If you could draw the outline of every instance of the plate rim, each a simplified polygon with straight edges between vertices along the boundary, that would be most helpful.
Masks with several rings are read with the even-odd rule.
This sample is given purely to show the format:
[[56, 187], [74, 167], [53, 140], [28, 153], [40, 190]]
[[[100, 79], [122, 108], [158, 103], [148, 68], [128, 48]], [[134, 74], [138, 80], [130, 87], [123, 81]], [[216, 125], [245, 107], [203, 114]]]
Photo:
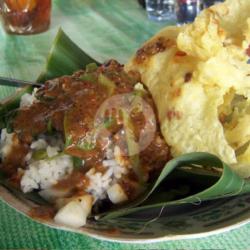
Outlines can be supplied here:
[[[198, 239], [215, 235], [222, 233], [225, 233], [238, 228], [249, 223], [250, 223], [250, 217], [242, 220], [231, 225], [225, 226], [220, 228], [208, 230], [209, 231], [198, 233], [192, 234], [168, 234], [168, 235], [151, 238], [138, 239], [119, 237], [121, 236], [112, 237], [112, 235], [103, 233], [99, 234], [98, 233], [83, 227], [81, 230], [63, 226], [57, 224], [52, 222], [39, 220], [33, 218], [26, 213], [29, 208], [27, 203], [23, 203], [20, 199], [16, 197], [7, 190], [4, 186], [0, 185], [0, 200], [4, 202], [8, 206], [14, 209], [18, 213], [23, 215], [27, 218], [36, 223], [41, 224], [50, 228], [68, 232], [71, 232], [90, 237], [99, 240], [111, 242], [116, 243], [121, 243], [134, 244], [157, 243], [165, 241], [181, 240], [194, 239]], [[21, 210], [16, 207], [15, 202], [17, 202], [22, 208]]]

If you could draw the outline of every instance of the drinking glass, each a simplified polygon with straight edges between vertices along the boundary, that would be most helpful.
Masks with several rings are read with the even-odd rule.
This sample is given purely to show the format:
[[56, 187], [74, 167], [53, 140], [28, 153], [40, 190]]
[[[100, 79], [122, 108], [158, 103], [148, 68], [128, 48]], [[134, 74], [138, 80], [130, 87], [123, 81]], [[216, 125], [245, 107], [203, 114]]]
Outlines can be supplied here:
[[205, 9], [206, 8], [211, 6], [217, 3], [223, 2], [225, 0], [203, 0], [204, 4]]
[[203, 6], [202, 5], [202, 1], [200, 0], [176, 0], [176, 7], [177, 23], [180, 24], [188, 23], [193, 22], [195, 18], [201, 10]]
[[45, 31], [49, 28], [50, 23], [51, 7], [51, 0], [0, 0], [0, 10], [2, 17], [3, 24], [5, 29], [7, 33], [22, 34], [30, 34], [39, 33]]
[[175, 0], [146, 0], [146, 8], [149, 19], [157, 21], [163, 21], [165, 20], [174, 21], [176, 20], [175, 5]]

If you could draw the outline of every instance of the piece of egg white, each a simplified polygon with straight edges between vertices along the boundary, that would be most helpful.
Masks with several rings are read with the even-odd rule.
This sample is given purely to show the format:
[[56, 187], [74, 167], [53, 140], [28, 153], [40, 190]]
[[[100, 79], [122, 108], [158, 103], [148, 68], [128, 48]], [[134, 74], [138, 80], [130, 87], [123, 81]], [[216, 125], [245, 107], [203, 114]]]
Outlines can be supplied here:
[[54, 187], [49, 187], [51, 188], [45, 189], [39, 192], [39, 195], [44, 199], [49, 202], [54, 203], [57, 199], [66, 197], [70, 195], [71, 191], [71, 190], [67, 188], [68, 189], [58, 189]]
[[110, 200], [113, 204], [118, 204], [128, 200], [128, 198], [126, 194], [120, 184], [116, 183], [117, 184], [112, 185], [107, 191], [108, 196]]
[[84, 196], [77, 197], [69, 202], [58, 211], [54, 218], [55, 222], [62, 225], [67, 226], [74, 228], [78, 228], [84, 226], [86, 223], [87, 218], [91, 211], [93, 202], [93, 197], [90, 195], [82, 195]]

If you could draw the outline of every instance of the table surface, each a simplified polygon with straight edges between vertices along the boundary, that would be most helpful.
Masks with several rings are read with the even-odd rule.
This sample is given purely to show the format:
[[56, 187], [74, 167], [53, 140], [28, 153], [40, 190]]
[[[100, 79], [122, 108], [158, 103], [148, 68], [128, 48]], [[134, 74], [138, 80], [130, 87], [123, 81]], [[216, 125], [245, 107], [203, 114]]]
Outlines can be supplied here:
[[[53, 0], [52, 22], [50, 30], [42, 34], [27, 36], [15, 36], [7, 35], [0, 26], [0, 75], [28, 80], [35, 80], [44, 67], [49, 49], [59, 27], [61, 27], [76, 43], [93, 57], [100, 61], [104, 61], [110, 58], [115, 58], [124, 63], [140, 45], [144, 41], [150, 37], [156, 32], [166, 25], [152, 22], [148, 20], [145, 12], [138, 4], [136, 0]], [[229, 232], [200, 239], [171, 241], [152, 244], [124, 244], [101, 241], [77, 234], [58, 230], [52, 229], [40, 224], [36, 223], [20, 214], [0, 200], [0, 249], [104, 249], [102, 250], [111, 249], [184, 249], [247, 249], [250, 244], [250, 224], [241, 227]], [[0, 87], [0, 99], [14, 91], [14, 88]]]

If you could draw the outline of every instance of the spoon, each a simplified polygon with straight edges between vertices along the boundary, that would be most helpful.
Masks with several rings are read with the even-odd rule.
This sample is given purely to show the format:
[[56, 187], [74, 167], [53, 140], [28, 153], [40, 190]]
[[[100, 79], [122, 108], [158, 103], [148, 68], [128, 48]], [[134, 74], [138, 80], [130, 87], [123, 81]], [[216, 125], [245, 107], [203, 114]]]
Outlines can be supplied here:
[[0, 85], [10, 86], [19, 87], [30, 85], [32, 86], [39, 87], [43, 86], [43, 84], [41, 83], [27, 81], [14, 79], [10, 78], [2, 77], [0, 75]]

